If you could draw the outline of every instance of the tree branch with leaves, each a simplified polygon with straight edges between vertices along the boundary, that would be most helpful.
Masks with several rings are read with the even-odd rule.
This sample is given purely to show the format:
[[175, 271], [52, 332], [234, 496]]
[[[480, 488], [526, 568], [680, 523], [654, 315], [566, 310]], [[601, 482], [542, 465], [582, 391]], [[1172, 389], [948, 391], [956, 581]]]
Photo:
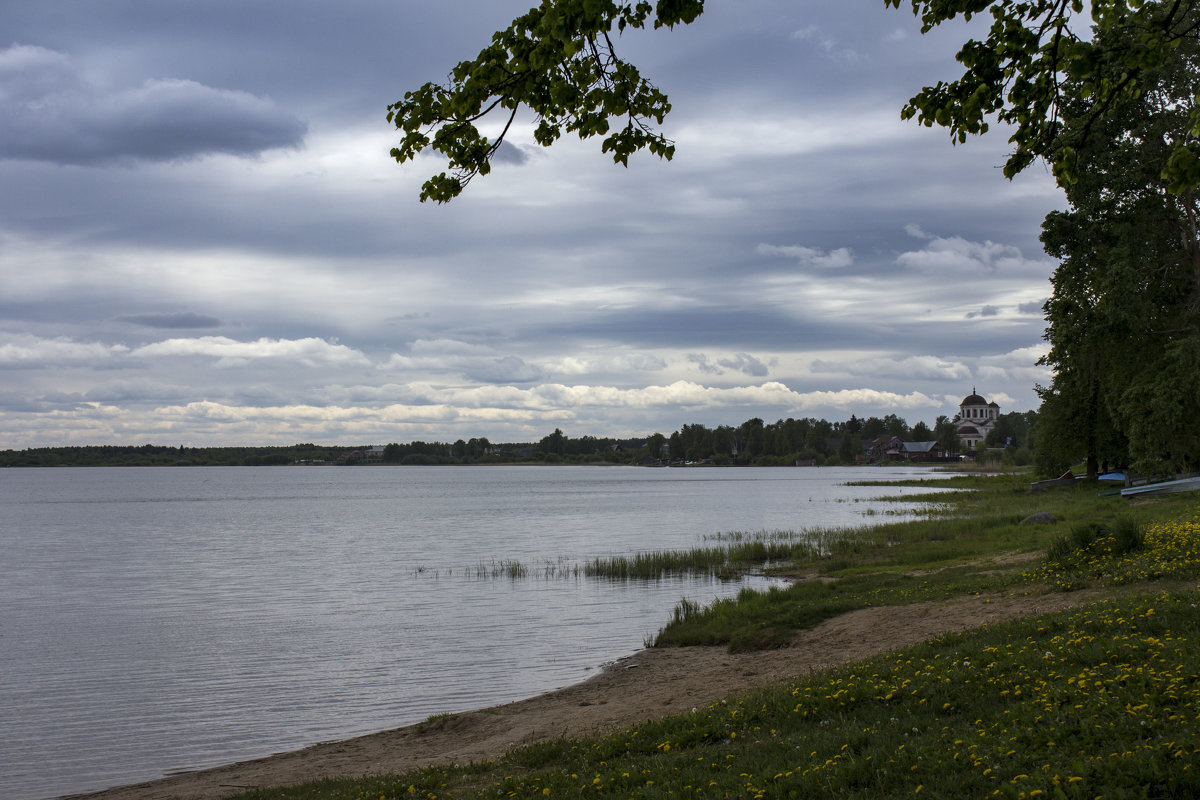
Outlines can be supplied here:
[[[620, 3], [609, 0], [546, 0], [517, 19], [474, 58], [460, 63], [451, 71], [447, 84], [426, 83], [389, 107], [388, 119], [401, 133], [401, 142], [390, 153], [399, 163], [410, 161], [427, 148], [447, 158], [449, 170], [429, 179], [422, 187], [421, 199], [444, 203], [459, 195], [475, 176], [489, 174], [492, 161], [522, 106], [536, 115], [534, 138], [539, 145], [550, 146], [565, 133], [575, 133], [582, 139], [603, 135], [602, 152], [611, 153], [614, 161], [627, 166], [629, 156], [642, 148], [667, 160], [674, 154], [674, 143], [657, 130], [671, 108], [666, 95], [642, 76], [635, 65], [619, 57], [611, 33], [645, 27], [653, 11], [655, 28], [693, 21], [703, 8], [701, 0], [659, 3], [656, 10], [649, 2]], [[500, 134], [490, 139], [481, 133], [479, 124], [496, 110], [508, 114]], [[613, 131], [613, 121], [624, 123]]]
[[[640, 149], [670, 160], [676, 145], [659, 130], [671, 108], [667, 95], [618, 54], [613, 36], [632, 29], [672, 27], [694, 22], [704, 11], [704, 0], [662, 0], [656, 3], [607, 0], [544, 0], [499, 33], [475, 58], [456, 65], [445, 84], [427, 83], [388, 107], [388, 119], [402, 133], [399, 145], [390, 152], [402, 164], [428, 149], [445, 157], [449, 169], [424, 183], [420, 199], [446, 202], [459, 195], [475, 176], [489, 174], [492, 160], [524, 106], [535, 118], [534, 140], [547, 147], [567, 133], [604, 137], [600, 148], [622, 166]], [[1089, 109], [1079, 129], [1085, 142], [1093, 128], [1119, 105], [1145, 91], [1147, 77], [1169, 60], [1174, 49], [1198, 36], [1192, 8], [1198, 0], [1093, 0], [1085, 6], [1083, 0], [882, 0], [893, 9], [908, 4], [926, 32], [954, 20], [989, 15], [992, 21], [983, 40], [967, 39], [955, 56], [965, 69], [959, 79], [922, 88], [901, 110], [902, 118], [947, 128], [955, 144], [988, 132], [994, 121], [1006, 126], [1013, 149], [1003, 170], [1010, 179], [1039, 158], [1049, 162], [1059, 183], [1066, 186], [1078, 178], [1076, 149], [1060, 146], [1064, 84], [1083, 86]], [[1180, 141], [1159, 166], [1172, 192], [1181, 192], [1200, 185], [1200, 115], [1192, 117], [1189, 141]], [[505, 119], [498, 134], [490, 138], [481, 133], [480, 125], [493, 112]]]

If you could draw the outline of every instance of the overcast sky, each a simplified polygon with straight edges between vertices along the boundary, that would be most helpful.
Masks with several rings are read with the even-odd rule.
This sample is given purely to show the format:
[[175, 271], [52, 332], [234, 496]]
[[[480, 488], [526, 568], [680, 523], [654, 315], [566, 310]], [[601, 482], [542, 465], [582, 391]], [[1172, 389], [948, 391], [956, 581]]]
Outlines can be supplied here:
[[921, 86], [952, 77], [963, 25], [922, 37], [912, 16], [872, 0], [716, 0], [692, 27], [624, 36], [619, 48], [670, 96], [674, 108], [663, 127], [678, 144], [672, 163], [642, 153], [621, 169], [599, 152], [599, 141], [534, 146], [528, 123], [514, 132], [502, 164], [447, 207], [418, 203], [419, 183], [445, 167], [430, 157], [400, 167], [387, 154], [397, 140], [385, 119], [387, 104], [474, 54], [532, 0], [293, 0], [286, 4], [253, 0], [0, 1], [0, 313], [0, 448], [103, 443], [188, 445], [326, 443], [361, 444], [486, 437], [496, 441], [533, 441], [559, 427], [570, 436], [668, 434], [686, 423], [738, 424], [748, 418], [902, 416], [912, 423], [951, 414], [973, 388], [1006, 411], [1037, 408], [1034, 383], [1045, 383], [1042, 306], [1054, 266], [1037, 243], [1041, 218], [1064, 201], [1041, 165], [1011, 183], [1000, 172], [1009, 147], [999, 133], [953, 147], [946, 132], [899, 120], [901, 106]]

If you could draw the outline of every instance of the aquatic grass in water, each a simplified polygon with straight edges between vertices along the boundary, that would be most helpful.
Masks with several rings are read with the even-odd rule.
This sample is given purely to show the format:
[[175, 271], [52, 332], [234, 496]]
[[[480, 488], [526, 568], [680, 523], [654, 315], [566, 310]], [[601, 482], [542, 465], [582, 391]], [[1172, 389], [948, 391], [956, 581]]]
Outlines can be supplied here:
[[512, 560], [503, 560], [501, 561], [493, 561], [489, 564], [481, 563], [467, 571], [468, 576], [479, 579], [484, 578], [506, 578], [512, 580], [526, 579], [530, 573], [529, 568], [520, 562]]
[[639, 553], [632, 556], [616, 556], [593, 559], [584, 565], [583, 571], [586, 576], [618, 580], [641, 579], [657, 579], [675, 575], [698, 574], [718, 575], [729, 574], [733, 562], [729, 550], [720, 547], [685, 550], [662, 551]]
[[718, 577], [731, 577], [782, 562], [805, 561], [827, 557], [833, 554], [857, 551], [866, 537], [873, 539], [871, 532], [861, 529], [816, 529], [800, 531], [767, 531], [754, 533], [736, 532], [715, 534], [705, 538], [730, 543], [726, 546], [699, 547], [688, 550], [659, 551], [592, 559], [584, 565], [583, 575], [616, 580], [653, 579], [682, 575], [710, 575]]

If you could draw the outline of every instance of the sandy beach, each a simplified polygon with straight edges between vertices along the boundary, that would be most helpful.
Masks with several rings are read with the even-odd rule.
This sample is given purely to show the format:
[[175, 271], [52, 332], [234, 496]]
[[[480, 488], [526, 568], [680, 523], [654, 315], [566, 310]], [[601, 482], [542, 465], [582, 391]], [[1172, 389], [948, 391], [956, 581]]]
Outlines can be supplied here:
[[72, 797], [77, 800], [215, 800], [252, 788], [283, 786], [317, 779], [390, 773], [437, 764], [476, 762], [495, 759], [511, 748], [548, 739], [624, 729], [651, 718], [690, 710], [744, 690], [775, 683], [911, 645], [942, 634], [1082, 604], [1097, 597], [1092, 591], [1028, 596], [991, 595], [934, 603], [868, 608], [841, 615], [795, 637], [786, 649], [734, 655], [720, 647], [694, 647], [644, 650], [613, 665], [583, 683], [518, 702], [346, 740], [317, 744], [301, 750]]

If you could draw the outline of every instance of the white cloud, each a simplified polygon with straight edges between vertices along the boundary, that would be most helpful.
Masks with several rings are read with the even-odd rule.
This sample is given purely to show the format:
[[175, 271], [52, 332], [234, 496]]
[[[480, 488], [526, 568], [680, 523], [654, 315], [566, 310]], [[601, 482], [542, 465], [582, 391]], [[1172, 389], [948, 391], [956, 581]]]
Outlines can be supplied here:
[[967, 364], [957, 360], [950, 360], [933, 356], [889, 356], [887, 357], [845, 358], [837, 361], [815, 360], [812, 364], [812, 371], [877, 379], [884, 378], [896, 378], [908, 380], [966, 381], [971, 379], [971, 371]]
[[910, 236], [927, 240], [928, 244], [919, 250], [901, 253], [895, 261], [902, 266], [924, 273], [941, 275], [947, 278], [963, 274], [990, 275], [999, 272], [1029, 273], [1033, 270], [1044, 271], [1046, 263], [1044, 259], [1036, 260], [1025, 259], [1017, 247], [989, 241], [973, 242], [961, 237], [937, 237], [925, 233], [915, 226], [911, 225], [905, 227]]
[[252, 341], [241, 342], [227, 337], [198, 337], [194, 338], [174, 338], [136, 348], [130, 355], [143, 358], [199, 356], [215, 358], [219, 367], [232, 367], [245, 366], [256, 361], [271, 359], [292, 362], [309, 367], [325, 365], [370, 366], [370, 360], [360, 352], [346, 346], [315, 338], [292, 340], [262, 338]]
[[1037, 365], [1037, 361], [1049, 352], [1049, 345], [1043, 342], [1033, 346], [1018, 349], [1002, 354], [980, 358], [976, 371], [980, 383], [989, 383], [993, 385], [1022, 384], [1029, 386], [1036, 384], [1049, 385], [1052, 375], [1051, 368]]
[[713, 410], [730, 407], [757, 406], [799, 413], [809, 406], [848, 408], [882, 405], [909, 408], [937, 405], [937, 401], [919, 392], [902, 394], [866, 389], [808, 392], [797, 392], [780, 382], [771, 381], [756, 385], [725, 387], [706, 386], [692, 381], [680, 380], [667, 385], [654, 385], [637, 388], [621, 388], [610, 386], [545, 384], [521, 390], [512, 386], [429, 389], [428, 399], [448, 405], [478, 408], [491, 405], [532, 410], [567, 409], [598, 407], [609, 409], [658, 407], [686, 409], [703, 408]]
[[546, 360], [541, 364], [549, 375], [587, 375], [603, 373], [656, 372], [667, 368], [667, 361], [655, 354], [642, 352], [616, 355], [594, 356], [569, 356]]
[[97, 342], [81, 342], [65, 337], [48, 339], [26, 334], [9, 334], [0, 341], [0, 366], [47, 367], [66, 362], [76, 362], [89, 363], [104, 362], [128, 352], [128, 348], [122, 345], [107, 345]]
[[841, 268], [850, 266], [854, 264], [853, 252], [848, 248], [841, 248], [828, 252], [800, 245], [780, 246], [761, 243], [754, 248], [756, 253], [765, 256], [780, 256], [793, 259], [806, 266], [813, 266], [819, 268]]

